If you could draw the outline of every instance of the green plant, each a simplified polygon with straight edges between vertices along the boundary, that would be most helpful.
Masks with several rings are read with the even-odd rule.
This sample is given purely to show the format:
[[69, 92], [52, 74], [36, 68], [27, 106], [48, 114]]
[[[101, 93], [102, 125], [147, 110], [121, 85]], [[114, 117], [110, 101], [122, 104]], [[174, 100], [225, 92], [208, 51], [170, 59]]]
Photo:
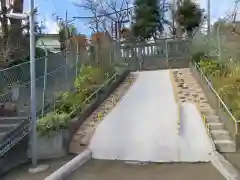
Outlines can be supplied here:
[[68, 92], [62, 93], [59, 97], [59, 99], [56, 104], [56, 111], [59, 113], [65, 113], [69, 114], [76, 110], [81, 103], [84, 102], [87, 97], [85, 94], [86, 93], [81, 92], [77, 91], [79, 92], [72, 93]]
[[200, 60], [199, 63], [198, 63], [202, 70], [207, 76], [212, 75], [215, 73], [216, 73], [216, 71], [220, 70], [219, 64], [215, 61], [209, 60]]
[[77, 90], [77, 91], [81, 91], [87, 94], [89, 93], [89, 90], [91, 90], [93, 86], [99, 85], [103, 83], [105, 81], [105, 77], [103, 72], [102, 72], [100, 68], [91, 66], [82, 66], [79, 71], [79, 74], [74, 83], [74, 85]]
[[57, 132], [58, 132], [62, 130], [67, 129], [68, 122], [69, 118], [68, 119], [68, 114], [64, 113], [60, 114], [55, 112], [51, 112], [47, 114], [43, 117], [37, 121], [37, 131], [40, 136], [50, 136]]
[[205, 54], [204, 52], [198, 52], [192, 55], [192, 61], [195, 61], [193, 62], [199, 63], [201, 59], [202, 60], [204, 58]]

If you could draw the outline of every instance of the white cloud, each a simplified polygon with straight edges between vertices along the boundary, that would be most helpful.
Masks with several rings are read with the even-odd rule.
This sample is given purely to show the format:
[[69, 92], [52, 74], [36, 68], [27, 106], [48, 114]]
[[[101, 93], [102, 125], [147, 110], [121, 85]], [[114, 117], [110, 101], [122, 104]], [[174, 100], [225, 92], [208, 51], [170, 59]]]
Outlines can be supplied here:
[[52, 19], [48, 17], [44, 20], [46, 21], [43, 21], [43, 25], [45, 26], [45, 30], [44, 31], [49, 34], [57, 34], [59, 30], [59, 27], [57, 22]]

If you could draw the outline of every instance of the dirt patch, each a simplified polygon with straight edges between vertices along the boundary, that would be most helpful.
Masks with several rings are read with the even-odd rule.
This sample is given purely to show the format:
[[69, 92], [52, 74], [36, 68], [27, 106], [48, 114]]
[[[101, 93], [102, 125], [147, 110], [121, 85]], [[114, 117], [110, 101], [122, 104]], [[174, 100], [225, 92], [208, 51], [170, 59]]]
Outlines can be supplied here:
[[148, 164], [144, 165], [128, 164], [123, 162], [117, 161], [91, 160], [84, 165], [73, 173], [69, 180], [113, 180], [111, 179], [118, 180], [150, 180], [148, 179], [155, 180], [209, 180], [226, 180], [210, 163], [201, 163], [197, 164], [186, 163], [158, 164]]
[[178, 94], [180, 101], [180, 102], [184, 102], [199, 103], [200, 110], [203, 111], [210, 110], [212, 109], [200, 85], [193, 76], [189, 68], [184, 68], [186, 69], [177, 69], [173, 70], [173, 75], [174, 85]]

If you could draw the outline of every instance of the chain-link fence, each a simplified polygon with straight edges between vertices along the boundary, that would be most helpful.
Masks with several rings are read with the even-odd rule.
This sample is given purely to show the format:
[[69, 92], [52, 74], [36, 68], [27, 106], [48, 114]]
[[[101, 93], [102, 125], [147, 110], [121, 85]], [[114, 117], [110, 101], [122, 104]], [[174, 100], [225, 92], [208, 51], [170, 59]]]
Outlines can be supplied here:
[[[76, 63], [75, 52], [69, 52], [67, 58], [62, 52], [56, 53], [46, 52], [46, 55], [43, 57], [35, 60], [36, 66], [36, 99], [37, 113], [43, 113], [47, 105], [51, 104], [55, 97], [57, 92], [62, 91], [66, 91], [70, 90], [73, 84], [76, 75], [75, 73], [78, 66]], [[12, 102], [16, 103], [18, 111], [29, 115], [30, 109], [30, 96], [31, 92], [30, 75], [30, 62], [26, 62], [0, 71], [0, 76], [1, 92], [0, 99], [1, 103]]]
[[[82, 46], [78, 41], [69, 42], [69, 47], [67, 51], [55, 53], [45, 50], [45, 56], [35, 60], [36, 66], [36, 103], [37, 115], [43, 115], [53, 108], [55, 100], [59, 94], [59, 93], [73, 90], [74, 82], [78, 74], [79, 68], [83, 65], [96, 64], [105, 71], [110, 71], [108, 70], [115, 67], [118, 57], [116, 52], [119, 50], [114, 42], [108, 41], [101, 43]], [[30, 111], [30, 97], [31, 93], [30, 74], [30, 61], [22, 63], [0, 71], [0, 103], [5, 104], [9, 102], [16, 104], [19, 114], [29, 115]]]

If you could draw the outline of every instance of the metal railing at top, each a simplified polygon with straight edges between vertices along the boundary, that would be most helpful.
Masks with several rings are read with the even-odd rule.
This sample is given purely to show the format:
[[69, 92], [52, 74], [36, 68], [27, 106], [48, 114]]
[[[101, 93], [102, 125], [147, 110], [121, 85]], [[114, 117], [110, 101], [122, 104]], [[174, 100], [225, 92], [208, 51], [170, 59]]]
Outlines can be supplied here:
[[[220, 96], [215, 89], [210, 81], [203, 72], [202, 70], [196, 62], [191, 62], [190, 66], [192, 73], [194, 67], [195, 73], [198, 73], [198, 75], [201, 81], [205, 86], [206, 87], [207, 85], [208, 90], [210, 90], [215, 97], [215, 100], [217, 100], [218, 108], [217, 110], [220, 111], [222, 108], [228, 117], [229, 116], [231, 120], [234, 124], [234, 133], [230, 132], [234, 137], [238, 132], [238, 123], [240, 123], [240, 121], [235, 118], [229, 109]], [[225, 124], [225, 126], [229, 126], [227, 125]], [[231, 130], [233, 129], [229, 129], [227, 130]], [[220, 117], [221, 119], [221, 116]]]

